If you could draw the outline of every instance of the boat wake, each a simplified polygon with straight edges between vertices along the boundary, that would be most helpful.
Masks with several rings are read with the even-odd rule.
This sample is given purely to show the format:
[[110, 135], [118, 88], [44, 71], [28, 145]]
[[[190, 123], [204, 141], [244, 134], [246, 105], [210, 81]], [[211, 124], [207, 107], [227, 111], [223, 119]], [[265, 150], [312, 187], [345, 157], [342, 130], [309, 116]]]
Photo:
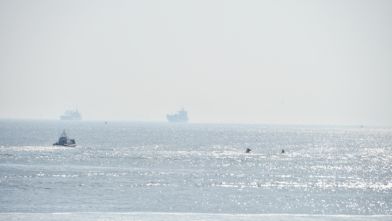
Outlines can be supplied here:
[[47, 151], [65, 149], [70, 149], [81, 148], [79, 147], [75, 147], [57, 146], [13, 146], [7, 147], [1, 146], [0, 149], [0, 151]]

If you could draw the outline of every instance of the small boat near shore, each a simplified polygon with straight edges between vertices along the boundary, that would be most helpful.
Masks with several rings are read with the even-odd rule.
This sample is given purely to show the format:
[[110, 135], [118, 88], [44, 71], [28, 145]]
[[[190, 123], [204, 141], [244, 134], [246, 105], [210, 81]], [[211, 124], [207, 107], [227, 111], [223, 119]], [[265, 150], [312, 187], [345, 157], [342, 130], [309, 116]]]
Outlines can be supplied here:
[[66, 134], [64, 129], [63, 133], [59, 139], [60, 140], [52, 145], [55, 146], [61, 146], [72, 147], [76, 147], [77, 144], [76, 143], [74, 139], [69, 139]]

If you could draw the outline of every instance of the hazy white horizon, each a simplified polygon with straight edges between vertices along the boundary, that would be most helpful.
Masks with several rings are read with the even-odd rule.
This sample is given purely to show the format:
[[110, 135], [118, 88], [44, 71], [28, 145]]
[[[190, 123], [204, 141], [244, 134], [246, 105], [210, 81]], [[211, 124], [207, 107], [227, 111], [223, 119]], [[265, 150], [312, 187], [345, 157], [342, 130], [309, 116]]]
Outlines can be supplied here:
[[166, 121], [166, 114], [174, 113], [183, 107], [189, 112], [190, 122], [217, 122], [240, 123], [357, 125], [392, 126], [392, 1], [386, 1], [48, 1], [10, 1], [0, 0], [0, 118], [43, 119], [57, 119], [67, 110], [78, 108], [85, 120]]

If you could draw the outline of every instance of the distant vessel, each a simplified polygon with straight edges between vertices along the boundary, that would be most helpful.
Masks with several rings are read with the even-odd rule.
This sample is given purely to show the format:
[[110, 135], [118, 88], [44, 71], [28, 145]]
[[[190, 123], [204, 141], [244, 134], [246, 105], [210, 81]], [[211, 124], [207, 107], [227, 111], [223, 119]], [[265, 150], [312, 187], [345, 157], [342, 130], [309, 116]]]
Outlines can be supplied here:
[[184, 110], [184, 108], [181, 109], [183, 110], [178, 111], [178, 113], [176, 114], [171, 115], [167, 115], [167, 120], [168, 118], [169, 122], [188, 122], [189, 119], [187, 115], [188, 112]]
[[59, 141], [58, 142], [53, 144], [53, 146], [63, 146], [72, 147], [76, 147], [76, 143], [74, 139], [69, 139], [66, 134], [64, 129], [63, 133], [59, 139]]
[[60, 117], [61, 120], [81, 120], [82, 118], [81, 113], [79, 113], [77, 109], [75, 111], [71, 110], [67, 110], [65, 113], [65, 115], [61, 116]]

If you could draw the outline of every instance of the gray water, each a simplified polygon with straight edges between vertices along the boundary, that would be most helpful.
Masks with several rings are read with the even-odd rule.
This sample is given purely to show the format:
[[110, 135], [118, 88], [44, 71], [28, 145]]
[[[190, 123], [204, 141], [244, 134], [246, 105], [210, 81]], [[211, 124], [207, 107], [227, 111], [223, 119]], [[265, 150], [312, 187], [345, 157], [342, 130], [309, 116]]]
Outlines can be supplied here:
[[[18, 120], [0, 120], [0, 218], [31, 219], [45, 218], [52, 219], [59, 213], [66, 219], [90, 219], [107, 216], [128, 219], [182, 219], [189, 217], [196, 219], [241, 219], [245, 220], [272, 217], [287, 220], [311, 218], [324, 219], [346, 218], [359, 219], [392, 219], [392, 129], [371, 127], [281, 126], [226, 124], [184, 124], [117, 122], [74, 122]], [[53, 147], [63, 130], [78, 143], [77, 148]], [[245, 153], [246, 148], [253, 149], [250, 154]]]

